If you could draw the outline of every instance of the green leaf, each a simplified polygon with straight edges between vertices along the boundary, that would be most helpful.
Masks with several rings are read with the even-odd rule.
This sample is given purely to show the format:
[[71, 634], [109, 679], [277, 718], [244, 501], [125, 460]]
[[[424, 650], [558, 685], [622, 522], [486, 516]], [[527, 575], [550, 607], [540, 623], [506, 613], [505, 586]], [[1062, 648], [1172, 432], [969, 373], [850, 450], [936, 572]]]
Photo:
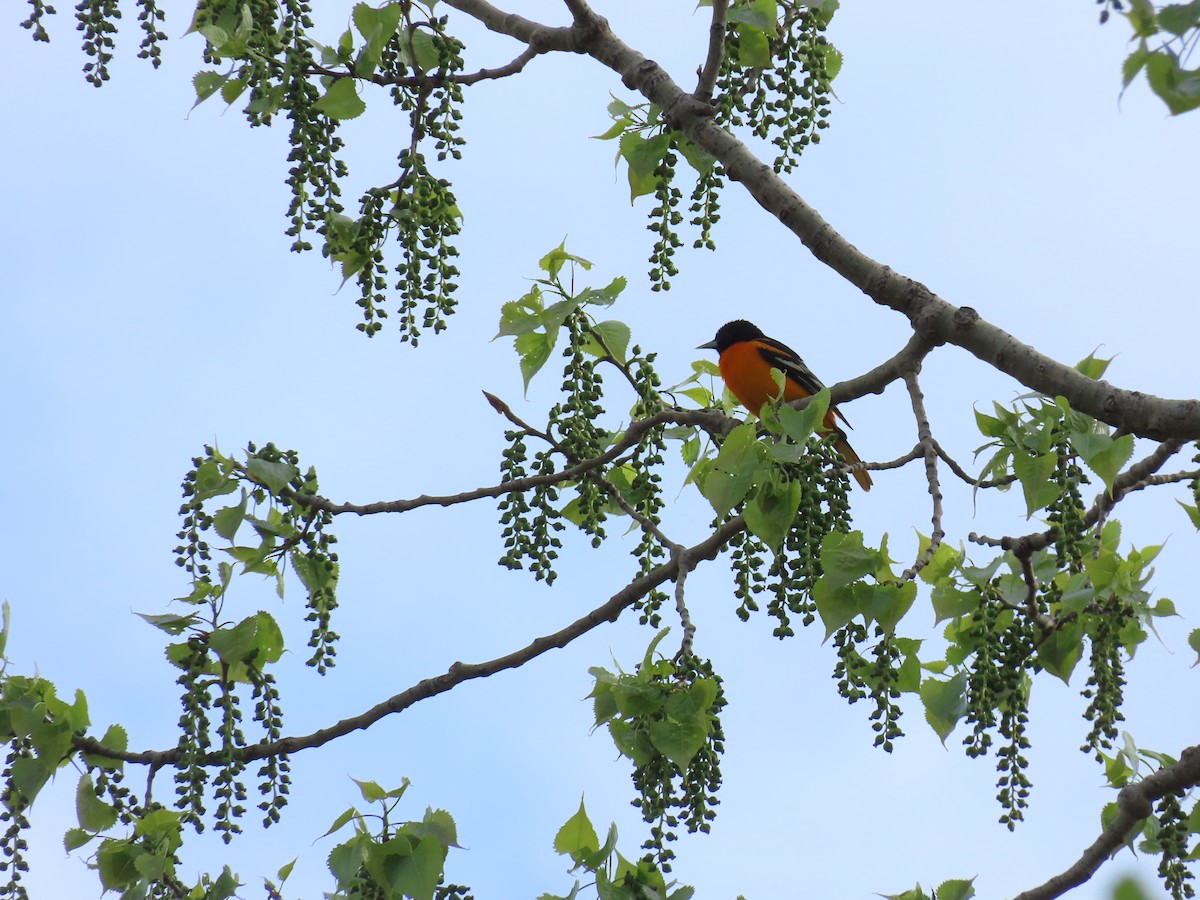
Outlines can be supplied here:
[[747, 422], [733, 429], [726, 438], [717, 456], [700, 486], [702, 493], [709, 501], [717, 515], [723, 515], [743, 500], [754, 485], [758, 471], [763, 465], [764, 448], [757, 442], [755, 425]]
[[1019, 451], [1013, 454], [1012, 461], [1013, 471], [1022, 486], [1027, 506], [1027, 514], [1031, 515], [1055, 499], [1059, 494], [1059, 486], [1049, 481], [1055, 470], [1057, 461], [1055, 453], [1046, 453], [1035, 455]]
[[686, 768], [704, 744], [708, 735], [708, 730], [705, 724], [697, 721], [693, 718], [677, 721], [669, 718], [652, 720], [647, 724], [648, 732], [653, 746], [682, 770]]
[[537, 330], [544, 326], [544, 305], [541, 288], [535, 284], [530, 291], [517, 300], [507, 302], [502, 305], [499, 330], [493, 340], [502, 336], [518, 335]]
[[711, 171], [717, 159], [711, 154], [699, 147], [680, 133], [673, 132], [674, 139], [680, 152], [692, 168], [700, 174], [705, 174]]
[[178, 614], [149, 614], [135, 613], [145, 621], [157, 628], [171, 635], [178, 635], [198, 621], [197, 614], [182, 615]]
[[822, 48], [825, 59], [824, 59], [827, 77], [831, 81], [835, 79], [842, 69], [844, 61], [844, 54], [830, 43], [825, 43]]
[[584, 349], [601, 359], [611, 357], [617, 362], [623, 364], [627, 361], [627, 349], [631, 339], [631, 328], [621, 321], [608, 320], [591, 325], [589, 329], [590, 334], [593, 338]]
[[557, 334], [557, 329], [553, 329], [549, 332], [533, 331], [518, 335], [515, 341], [515, 346], [520, 358], [520, 365], [526, 393], [532, 379], [549, 358], [553, 349]]
[[831, 532], [822, 541], [820, 558], [824, 573], [819, 580], [826, 581], [832, 588], [846, 585], [878, 570], [881, 563], [881, 556], [879, 551], [864, 546], [862, 532], [854, 531], [849, 533]]
[[280, 461], [271, 461], [255, 456], [248, 459], [247, 468], [256, 481], [266, 486], [272, 494], [279, 495], [285, 490], [291, 480], [299, 475], [298, 468], [290, 464]]
[[356, 882], [358, 874], [364, 863], [367, 852], [373, 843], [369, 835], [364, 833], [359, 833], [349, 840], [333, 849], [328, 857], [327, 865], [340, 886], [344, 887]]
[[781, 404], [777, 411], [778, 419], [785, 435], [797, 444], [805, 444], [808, 439], [822, 424], [829, 407], [830, 397], [828, 388], [823, 388], [812, 396], [803, 410], [797, 410], [787, 404]]
[[248, 86], [248, 82], [241, 79], [228, 79], [221, 87], [220, 91], [222, 98], [227, 104], [231, 105], [238, 99]]
[[1130, 8], [1126, 15], [1134, 31], [1135, 36], [1144, 38], [1154, 35], [1158, 30], [1154, 7], [1151, 0], [1130, 0]]
[[1046, 670], [1068, 684], [1071, 675], [1082, 654], [1083, 648], [1083, 627], [1078, 621], [1072, 621], [1056, 629], [1042, 640], [1037, 649], [1038, 660]]
[[825, 641], [840, 628], [850, 622], [861, 611], [854, 591], [850, 585], [835, 586], [828, 580], [821, 578], [815, 582], [811, 593], [822, 621], [825, 626]]
[[958, 720], [967, 712], [966, 687], [966, 674], [960, 671], [948, 681], [934, 678], [926, 679], [920, 686], [919, 694], [925, 709], [925, 719], [938, 735], [944, 745], [947, 738], [954, 728]]
[[1192, 665], [1194, 666], [1200, 663], [1200, 628], [1192, 630], [1189, 634], [1188, 639], [1189, 646], [1193, 651], [1197, 653], [1197, 661]]
[[777, 551], [781, 546], [795, 519], [801, 498], [801, 484], [797, 481], [772, 477], [761, 485], [745, 506], [744, 514], [748, 529], [769, 547]]
[[109, 839], [102, 842], [96, 856], [96, 864], [101, 883], [105, 891], [124, 890], [140, 878], [135, 860], [144, 852], [137, 848], [128, 840]]
[[739, 66], [749, 68], [766, 68], [770, 66], [772, 61], [770, 42], [770, 36], [766, 30], [746, 24], [739, 24], [734, 27], [739, 37], [736, 62]]
[[64, 835], [64, 847], [66, 852], [70, 853], [91, 841], [96, 835], [77, 827], [74, 827], [67, 830]]
[[568, 855], [575, 861], [581, 860], [584, 854], [596, 851], [600, 846], [598, 836], [586, 812], [582, 796], [578, 811], [565, 822], [556, 835], [553, 846], [555, 851], [562, 855]]
[[655, 172], [669, 148], [671, 138], [668, 133], [663, 133], [651, 138], [646, 138], [636, 132], [628, 132], [621, 137], [619, 144], [620, 154], [626, 161], [628, 168], [628, 177], [631, 190], [631, 204], [638, 196], [653, 193], [657, 185], [657, 179]]
[[934, 586], [931, 593], [931, 603], [935, 613], [935, 624], [939, 623], [948, 619], [954, 619], [972, 612], [980, 607], [980, 596], [977, 592], [960, 590], [951, 583], [942, 583]]
[[731, 5], [727, 13], [727, 22], [732, 23], [742, 23], [750, 25], [756, 28], [774, 33], [777, 29], [778, 12], [776, 0], [748, 0], [748, 2], [738, 2]]
[[548, 273], [550, 279], [556, 279], [563, 266], [569, 262], [578, 265], [586, 271], [591, 269], [593, 262], [565, 251], [565, 239], [560, 245], [546, 254], [539, 262], [539, 267]]
[[1090, 469], [1103, 480], [1110, 493], [1113, 487], [1113, 482], [1117, 474], [1133, 455], [1134, 439], [1132, 434], [1127, 434], [1114, 438], [1108, 434], [1097, 430], [1081, 431], [1072, 430], [1070, 437], [1073, 446]]
[[969, 900], [976, 895], [973, 886], [973, 879], [953, 879], [942, 882], [936, 889], [935, 894], [938, 900]]
[[380, 63], [383, 48], [396, 32], [402, 15], [401, 3], [388, 3], [377, 9], [366, 3], [357, 3], [354, 8], [352, 16], [355, 26], [366, 40], [366, 44], [354, 66], [356, 74], [363, 77], [371, 76]]
[[282, 655], [284, 647], [282, 633], [273, 617], [265, 611], [261, 611], [244, 619], [237, 626], [217, 629], [209, 636], [209, 646], [226, 665], [231, 667], [230, 677], [240, 681], [245, 679], [245, 672], [239, 668], [243, 664], [251, 664], [260, 671], [268, 664], [276, 662]]
[[438, 884], [442, 876], [448, 847], [436, 840], [426, 838], [416, 844], [408, 855], [400, 855], [391, 861], [390, 867], [385, 864], [385, 871], [389, 871], [391, 878], [391, 884], [397, 892], [397, 896], [411, 897], [415, 900], [432, 900]]
[[352, 778], [352, 779], [359, 788], [362, 796], [364, 800], [371, 803], [381, 801], [387, 797], [387, 791], [375, 781], [362, 781]]
[[194, 486], [195, 494], [194, 499], [201, 502], [212, 497], [229, 493], [237, 489], [237, 481], [221, 471], [220, 464], [214, 459], [205, 459], [197, 469]]
[[193, 78], [193, 84], [197, 98], [195, 105], [202, 103], [223, 87], [226, 81], [226, 76], [214, 71], [202, 71], [195, 74]]
[[220, 536], [228, 540], [232, 540], [241, 524], [245, 520], [248, 498], [248, 494], [243, 489], [240, 504], [223, 508], [213, 516], [213, 527]]
[[1167, 51], [1161, 50], [1150, 53], [1146, 66], [1147, 78], [1151, 87], [1166, 104], [1174, 116], [1200, 107], [1200, 75], [1193, 71], [1181, 69], [1175, 56]]
[[875, 620], [886, 632], [891, 633], [899, 622], [912, 606], [917, 594], [916, 582], [908, 581], [900, 585], [893, 583], [869, 584], [865, 582], [854, 583], [853, 588], [857, 604], [866, 617], [867, 624]]
[[1151, 53], [1143, 40], [1139, 47], [1128, 56], [1122, 65], [1122, 89], [1127, 88], [1138, 74], [1145, 66]]
[[1190, 505], [1177, 500], [1177, 501], [1187, 514], [1191, 522], [1196, 529], [1200, 531], [1200, 508], [1194, 505]]
[[616, 119], [612, 125], [604, 132], [598, 135], [593, 135], [591, 139], [604, 140], [610, 140], [617, 137], [622, 134], [633, 125], [633, 121], [627, 117], [623, 116]]
[[324, 95], [315, 102], [313, 107], [334, 119], [343, 120], [353, 119], [361, 115], [366, 109], [365, 103], [358, 94], [355, 79], [347, 77], [335, 79]]
[[[929, 562], [919, 573], [919, 577], [927, 584], [936, 585], [946, 582], [962, 562], [964, 558], [963, 552], [942, 541], [937, 548]], [[924, 535], [918, 532], [919, 544], [919, 551], [918, 556], [923, 556], [930, 543], [930, 539]]]
[[1099, 380], [1105, 373], [1114, 358], [1108, 358], [1106, 359], [1095, 357], [1094, 352], [1076, 364], [1074, 368], [1085, 376], [1094, 380]]
[[1190, 3], [1165, 5], [1157, 11], [1157, 21], [1159, 26], [1165, 30], [1177, 36], [1182, 37], [1189, 31], [1195, 28], [1200, 20], [1200, 0], [1194, 0]]
[[978, 429], [984, 436], [992, 438], [1000, 438], [1004, 436], [1008, 433], [1008, 425], [1000, 419], [983, 413], [976, 409], [974, 413]]
[[[1126, 875], [1119, 880], [1111, 889], [1112, 900], [1152, 900], [1152, 896], [1144, 891], [1134, 876]], [[1117, 804], [1111, 804], [1114, 808]]]
[[118, 815], [116, 809], [102, 800], [96, 795], [93, 781], [89, 773], [84, 773], [78, 784], [76, 794], [76, 811], [79, 824], [81, 828], [93, 833], [105, 831], [116, 823]]

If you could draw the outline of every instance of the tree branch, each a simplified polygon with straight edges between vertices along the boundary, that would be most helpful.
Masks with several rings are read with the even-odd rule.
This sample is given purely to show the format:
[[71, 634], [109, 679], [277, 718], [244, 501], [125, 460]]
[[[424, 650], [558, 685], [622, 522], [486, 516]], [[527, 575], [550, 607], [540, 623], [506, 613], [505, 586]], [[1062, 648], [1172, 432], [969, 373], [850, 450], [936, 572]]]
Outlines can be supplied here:
[[924, 403], [924, 398], [918, 379], [918, 370], [914, 369], [905, 373], [904, 378], [909, 394], [918, 432], [918, 444], [923, 452], [928, 489], [932, 500], [932, 529], [928, 545], [909, 568], [900, 576], [903, 581], [911, 580], [930, 563], [945, 535], [942, 525], [943, 509], [938, 467], [938, 453], [932, 438], [931, 429]]
[[[1182, 442], [1175, 440], [1166, 440], [1144, 458], [1131, 466], [1115, 478], [1111, 496], [1106, 492], [1099, 493], [1083, 520], [1083, 527], [1091, 528], [1101, 521], [1115, 505], [1128, 494], [1148, 486], [1154, 473], [1173, 455], [1181, 448]], [[984, 546], [992, 546], [1011, 551], [1019, 558], [1050, 546], [1054, 539], [1054, 532], [1050, 529], [1017, 537], [992, 538], [972, 532], [968, 536], [968, 540]]]
[[[582, 0], [570, 4], [580, 31], [580, 49], [619, 74], [624, 84], [658, 105], [667, 122], [720, 162], [731, 180], [741, 182], [754, 199], [802, 241], [813, 255], [877, 302], [906, 316], [915, 332], [932, 344], [953, 343], [1033, 390], [1052, 396], [1065, 395], [1072, 408], [1129, 433], [1159, 441], [1171, 437], [1182, 440], [1200, 440], [1200, 401], [1160, 398], [1093, 379], [1045, 355], [983, 319], [973, 308], [954, 306], [917, 281], [901, 275], [863, 253], [838, 232], [741, 141], [713, 121], [711, 107], [681, 89], [660, 66], [623, 42]], [[467, 0], [456, 0], [451, 4], [463, 10], [476, 4]]]
[[[407, 512], [421, 507], [434, 505], [446, 507], [488, 497], [497, 497], [516, 491], [524, 491], [538, 486], [576, 480], [591, 471], [616, 459], [627, 449], [637, 444], [645, 433], [663, 424], [694, 425], [720, 433], [732, 427], [731, 421], [717, 410], [692, 410], [666, 409], [646, 418], [632, 422], [618, 441], [597, 457], [582, 461], [558, 472], [530, 476], [450, 495], [421, 495], [415, 498], [357, 504], [349, 502], [337, 503], [317, 495], [294, 494], [294, 498], [304, 505], [334, 514], [353, 513], [360, 515]], [[507, 405], [491, 395], [487, 395], [496, 411], [506, 416]]]
[[[693, 567], [698, 561], [714, 559], [731, 538], [745, 529], [744, 518], [737, 516], [719, 527], [707, 538], [631, 582], [598, 607], [555, 633], [534, 639], [529, 645], [503, 656], [480, 663], [453, 662], [446, 673], [426, 679], [359, 714], [304, 736], [289, 737], [239, 748], [228, 754], [223, 749], [211, 752], [198, 759], [200, 766], [226, 765], [231, 758], [247, 762], [318, 747], [354, 731], [367, 729], [386, 716], [401, 712], [419, 702], [449, 691], [466, 681], [490, 676], [502, 671], [519, 667], [552, 649], [561, 648], [605, 622], [615, 621], [622, 612], [655, 588], [680, 574], [685, 560]], [[181, 757], [179, 749], [131, 752], [106, 747], [93, 736], [74, 736], [71, 742], [75, 750], [110, 759], [153, 766], [176, 765]]]
[[711, 101], [714, 88], [725, 58], [725, 49], [728, 0], [712, 0], [712, 16], [709, 32], [709, 43], [707, 55], [703, 66], [698, 75], [698, 84], [692, 95], [698, 100], [706, 103]]
[[1018, 895], [1014, 900], [1053, 900], [1089, 880], [1105, 861], [1115, 854], [1138, 825], [1153, 812], [1153, 802], [1168, 794], [1200, 785], [1200, 745], [1185, 748], [1178, 762], [1164, 767], [1141, 781], [1122, 788], [1117, 797], [1118, 813], [1091, 846], [1084, 850], [1079, 860], [1063, 872], [1054, 876], [1041, 885]]

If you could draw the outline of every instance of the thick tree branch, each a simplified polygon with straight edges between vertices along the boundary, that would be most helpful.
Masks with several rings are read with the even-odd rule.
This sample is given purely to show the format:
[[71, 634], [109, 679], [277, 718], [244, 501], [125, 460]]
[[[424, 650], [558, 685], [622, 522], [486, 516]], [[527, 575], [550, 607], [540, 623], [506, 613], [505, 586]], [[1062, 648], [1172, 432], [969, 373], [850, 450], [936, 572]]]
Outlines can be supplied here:
[[1039, 886], [1018, 895], [1014, 900], [1052, 900], [1088, 881], [1103, 864], [1122, 847], [1126, 840], [1144, 819], [1153, 813], [1153, 802], [1173, 792], [1190, 788], [1200, 784], [1200, 744], [1184, 749], [1179, 761], [1161, 769], [1141, 781], [1122, 788], [1117, 797], [1118, 813], [1092, 845], [1088, 847], [1072, 866]]
[[[805, 243], [814, 256], [879, 303], [905, 315], [916, 333], [933, 344], [953, 343], [1030, 388], [1050, 396], [1065, 395], [1071, 407], [1129, 433], [1159, 441], [1171, 437], [1183, 440], [1200, 440], [1200, 401], [1165, 399], [1099, 382], [1041, 353], [981, 318], [974, 309], [954, 306], [917, 281], [901, 275], [863, 253], [842, 236], [743, 143], [713, 121], [712, 108], [681, 89], [660, 66], [623, 42], [582, 0], [570, 4], [578, 28], [577, 47], [621, 75], [623, 83], [659, 106], [666, 121], [703, 149], [717, 158], [731, 179], [742, 183], [756, 201]], [[490, 28], [519, 37], [519, 30], [497, 15], [484, 23]], [[478, 6], [489, 6], [469, 0], [455, 0], [450, 4], [470, 13]]]
[[[466, 681], [490, 676], [502, 671], [519, 667], [552, 649], [561, 648], [605, 622], [615, 621], [623, 611], [663, 583], [677, 577], [700, 561], [714, 559], [732, 537], [745, 529], [744, 518], [737, 516], [719, 527], [706, 539], [678, 554], [653, 570], [633, 580], [604, 603], [558, 631], [535, 639], [528, 645], [504, 656], [480, 663], [454, 662], [446, 673], [426, 679], [359, 714], [304, 736], [287, 737], [277, 741], [254, 744], [234, 751], [232, 758], [247, 762], [318, 747], [354, 731], [366, 729], [387, 716], [401, 712], [419, 702], [449, 691]], [[75, 736], [72, 743], [76, 750], [110, 759], [159, 767], [179, 763], [179, 748], [157, 751], [126, 752], [107, 747], [91, 736]], [[224, 751], [214, 751], [199, 759], [200, 766], [226, 765], [229, 758]]]

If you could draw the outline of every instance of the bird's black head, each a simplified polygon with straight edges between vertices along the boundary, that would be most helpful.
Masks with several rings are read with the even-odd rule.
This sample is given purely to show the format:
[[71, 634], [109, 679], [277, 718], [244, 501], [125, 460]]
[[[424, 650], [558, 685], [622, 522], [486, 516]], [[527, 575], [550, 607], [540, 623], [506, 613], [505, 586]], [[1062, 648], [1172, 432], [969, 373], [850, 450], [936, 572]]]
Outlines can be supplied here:
[[756, 326], [748, 321], [739, 319], [727, 323], [718, 330], [715, 337], [712, 341], [699, 345], [698, 349], [712, 349], [720, 353], [729, 347], [737, 343], [764, 337], [763, 332]]

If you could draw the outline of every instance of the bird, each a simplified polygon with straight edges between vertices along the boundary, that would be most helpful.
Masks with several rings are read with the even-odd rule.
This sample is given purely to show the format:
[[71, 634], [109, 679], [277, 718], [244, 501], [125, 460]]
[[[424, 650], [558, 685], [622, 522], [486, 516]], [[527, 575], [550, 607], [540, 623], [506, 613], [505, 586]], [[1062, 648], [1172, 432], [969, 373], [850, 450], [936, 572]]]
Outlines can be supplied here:
[[[771, 374], [772, 369], [780, 369], [785, 377], [782, 398], [785, 402], [810, 397], [825, 387], [796, 352], [781, 342], [767, 336], [751, 322], [741, 319], [728, 322], [719, 328], [713, 340], [696, 348], [718, 351], [720, 373], [727, 387], [743, 406], [757, 415], [766, 403], [778, 396], [780, 390]], [[831, 406], [824, 418], [821, 435], [834, 434], [833, 446], [848, 464], [860, 464], [862, 460], [848, 442], [844, 430], [836, 423], [838, 418], [849, 427], [849, 423], [838, 409]], [[867, 470], [860, 468], [851, 473], [864, 491], [870, 490], [873, 482]]]

